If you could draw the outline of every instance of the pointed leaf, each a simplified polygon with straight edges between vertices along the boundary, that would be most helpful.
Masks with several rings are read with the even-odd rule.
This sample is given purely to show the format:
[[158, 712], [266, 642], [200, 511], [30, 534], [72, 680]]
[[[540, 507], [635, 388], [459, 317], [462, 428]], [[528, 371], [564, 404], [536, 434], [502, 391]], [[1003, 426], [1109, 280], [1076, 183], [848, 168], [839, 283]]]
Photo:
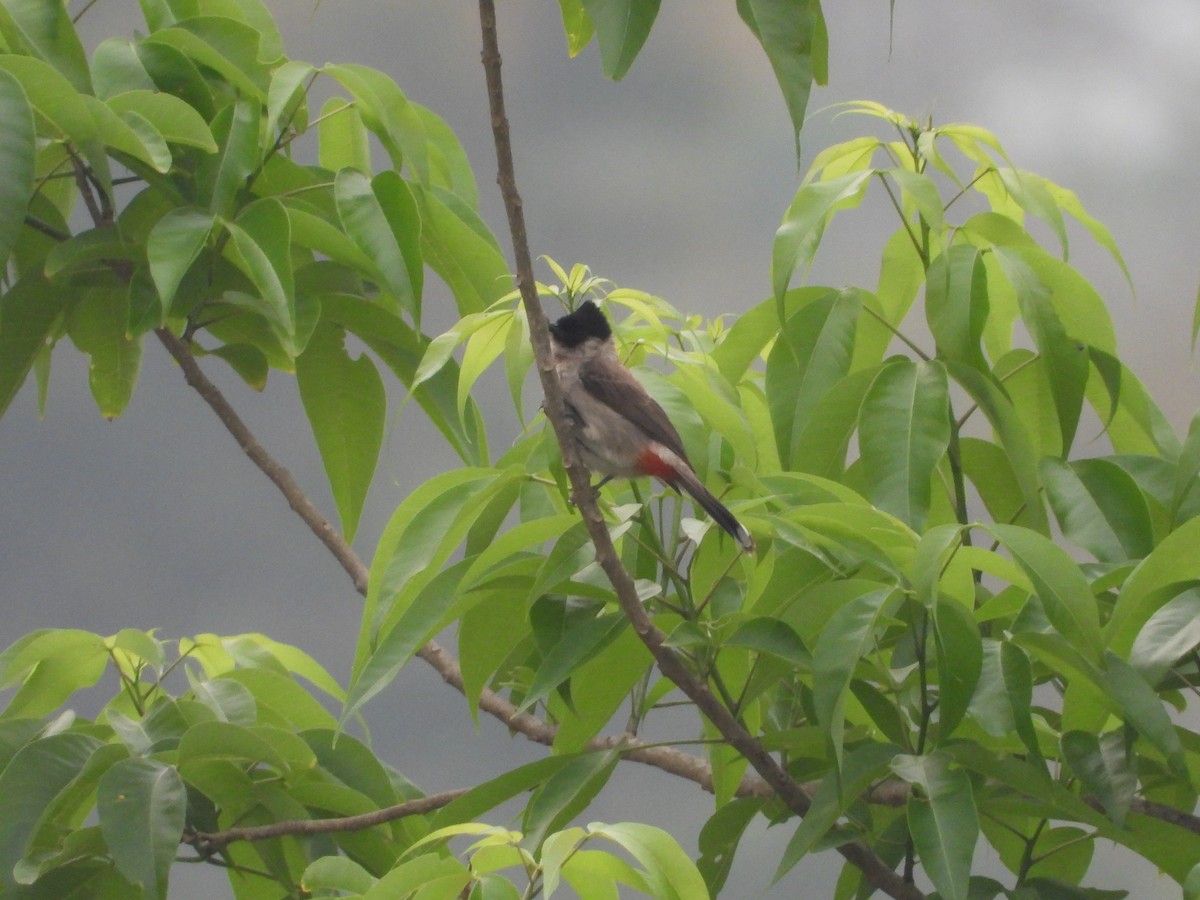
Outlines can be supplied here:
[[549, 834], [564, 827], [576, 816], [585, 810], [607, 782], [620, 759], [619, 751], [612, 750], [582, 754], [554, 772], [534, 794], [525, 810], [522, 828], [531, 847], [539, 847]]
[[383, 172], [370, 182], [364, 174], [352, 169], [342, 169], [335, 178], [334, 190], [339, 216], [348, 235], [379, 269], [385, 280], [384, 287], [398, 299], [415, 323], [419, 323], [420, 309], [421, 264], [417, 245], [421, 232], [419, 218], [408, 187], [394, 172]]
[[824, 85], [827, 80], [828, 37], [820, 3], [815, 0], [737, 0], [738, 13], [764, 48], [783, 94], [796, 138], [797, 156], [799, 156], [799, 139], [813, 82]]
[[147, 253], [150, 271], [164, 308], [168, 310], [178, 288], [188, 270], [198, 257], [210, 236], [214, 223], [214, 217], [209, 213], [196, 207], [178, 207], [171, 210], [154, 225], [147, 240]]
[[859, 437], [862, 467], [872, 501], [880, 508], [896, 516], [918, 531], [923, 529], [930, 505], [933, 473], [946, 450], [950, 440], [949, 395], [945, 371], [939, 363], [906, 362], [887, 367], [879, 373], [864, 398], [860, 414]]
[[860, 200], [873, 170], [849, 173], [826, 181], [803, 185], [797, 192], [775, 236], [772, 253], [772, 283], [777, 303], [781, 303], [792, 276], [797, 268], [806, 268], [813, 258], [829, 218], [839, 209], [857, 204]]
[[794, 455], [799, 449], [799, 436], [812, 417], [813, 410], [828, 391], [847, 374], [851, 360], [856, 322], [862, 305], [854, 292], [829, 293], [814, 298], [788, 319], [769, 356], [765, 384], [780, 459], [785, 467], [790, 467]]
[[323, 323], [318, 325], [304, 352], [296, 360], [296, 376], [301, 398], [319, 448], [346, 540], [352, 542], [373, 476], [382, 444], [386, 417], [386, 397], [383, 382], [370, 358], [364, 355], [352, 360], [345, 347], [345, 334], [342, 329]]
[[208, 209], [215, 215], [227, 215], [232, 212], [236, 195], [245, 185], [247, 179], [261, 163], [258, 142], [262, 111], [258, 104], [242, 97], [234, 104], [226, 127], [214, 135], [219, 145], [218, 153], [203, 162], [200, 170], [201, 196], [208, 196]]
[[970, 779], [964, 770], [950, 768], [950, 758], [942, 753], [929, 756], [897, 755], [891, 766], [898, 776], [922, 789], [920, 793], [911, 795], [908, 802], [908, 822], [914, 845], [924, 868], [943, 900], [968, 900], [972, 860], [979, 831], [979, 819]]
[[62, 290], [52, 287], [49, 282], [37, 277], [25, 277], [0, 297], [0, 416], [5, 412], [41, 353], [48, 348], [47, 342], [55, 331], [57, 321], [69, 299]]
[[1186, 783], [1189, 778], [1185, 754], [1179, 737], [1162, 701], [1150, 685], [1137, 670], [1110, 651], [1106, 651], [1104, 681], [1110, 697], [1116, 702], [1123, 718], [1154, 746], [1164, 756], [1171, 772]]
[[1098, 662], [1102, 645], [1097, 605], [1087, 580], [1077, 565], [1064, 550], [1048, 539], [1030, 530], [1016, 526], [993, 524], [986, 529], [1000, 541], [1029, 578], [1054, 628], [1081, 653], [1093, 662]]
[[218, 147], [204, 118], [190, 105], [174, 95], [158, 91], [142, 90], [131, 90], [108, 98], [106, 103], [115, 112], [122, 115], [135, 114], [144, 118], [169, 142], [196, 147], [209, 152], [216, 152]]
[[818, 721], [826, 732], [832, 756], [841, 768], [844, 723], [843, 712], [846, 694], [856, 666], [862, 655], [874, 645], [876, 628], [882, 615], [897, 595], [893, 590], [882, 589], [863, 594], [855, 598], [835, 612], [822, 631], [813, 653], [813, 701]]
[[1062, 735], [1061, 744], [1064, 758], [1088, 792], [1096, 796], [1115, 823], [1122, 828], [1137, 786], [1137, 772], [1131, 765], [1134, 756], [1127, 750], [1125, 737], [1119, 730], [1100, 736], [1079, 731], [1071, 731]]
[[967, 244], [955, 244], [933, 259], [928, 272], [925, 309], [928, 323], [937, 345], [939, 357], [967, 364], [981, 371], [989, 369], [981, 347], [981, 339], [988, 315], [987, 272], [979, 249]]
[[606, 76], [616, 81], [624, 77], [646, 40], [659, 10], [661, 0], [582, 0], [582, 5], [594, 27], [599, 41], [603, 69]]
[[1191, 588], [1178, 595], [1157, 610], [1140, 630], [1129, 652], [1129, 663], [1152, 685], [1157, 685], [1173, 665], [1200, 643], [1200, 589]]

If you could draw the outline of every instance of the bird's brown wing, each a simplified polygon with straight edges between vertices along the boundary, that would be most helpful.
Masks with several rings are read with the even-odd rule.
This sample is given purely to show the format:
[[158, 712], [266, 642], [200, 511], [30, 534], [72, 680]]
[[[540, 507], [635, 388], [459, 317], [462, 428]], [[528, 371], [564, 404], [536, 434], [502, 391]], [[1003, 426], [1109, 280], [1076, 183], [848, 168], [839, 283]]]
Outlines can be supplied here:
[[579, 372], [580, 383], [589, 394], [628, 419], [653, 440], [668, 448], [691, 466], [680, 436], [663, 409], [646, 391], [629, 370], [623, 367], [610, 367], [599, 373], [593, 369], [585, 367]]

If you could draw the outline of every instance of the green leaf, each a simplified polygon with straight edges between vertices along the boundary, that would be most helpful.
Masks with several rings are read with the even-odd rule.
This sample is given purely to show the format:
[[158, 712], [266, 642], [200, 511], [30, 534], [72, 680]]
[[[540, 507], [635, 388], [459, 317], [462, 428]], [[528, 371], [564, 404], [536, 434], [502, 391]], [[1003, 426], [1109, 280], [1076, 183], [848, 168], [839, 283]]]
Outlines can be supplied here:
[[910, 795], [907, 808], [909, 829], [923, 868], [944, 900], [964, 900], [968, 899], [971, 865], [979, 830], [979, 820], [970, 780], [965, 770], [950, 768], [950, 757], [940, 753], [928, 756], [897, 755], [891, 766], [898, 776], [922, 789], [920, 794]]
[[115, 112], [122, 115], [135, 114], [144, 118], [169, 142], [195, 147], [208, 152], [216, 152], [218, 147], [204, 118], [190, 105], [172, 94], [148, 90], [131, 90], [108, 98], [106, 104]]
[[419, 328], [422, 275], [421, 258], [418, 245], [421, 233], [420, 219], [408, 185], [393, 172], [385, 171], [370, 181], [359, 171], [344, 168], [335, 176], [334, 191], [339, 216], [346, 232], [367, 257], [374, 261], [384, 279], [384, 287], [397, 298]]
[[1127, 748], [1124, 734], [1118, 730], [1100, 736], [1079, 731], [1071, 731], [1062, 735], [1061, 742], [1063, 757], [1082, 783], [1085, 790], [1096, 797], [1116, 824], [1122, 828], [1137, 786], [1137, 773], [1133, 763], [1133, 755]]
[[955, 244], [933, 259], [927, 277], [925, 311], [928, 324], [937, 345], [939, 357], [963, 363], [981, 371], [989, 369], [980, 345], [989, 310], [987, 273], [980, 250], [968, 244]]
[[178, 288], [188, 270], [198, 257], [209, 238], [214, 224], [214, 217], [209, 213], [196, 207], [178, 207], [171, 210], [154, 225], [147, 240], [147, 255], [151, 274], [165, 310], [169, 308]]
[[176, 769], [149, 758], [131, 758], [116, 763], [101, 778], [96, 795], [101, 830], [117, 868], [130, 882], [141, 886], [146, 900], [157, 900], [166, 896], [168, 871], [177, 851], [184, 824], [187, 802], [186, 789]]
[[581, 0], [583, 7], [595, 29], [599, 41], [602, 65], [605, 75], [616, 81], [624, 77], [644, 44], [659, 10], [661, 0]]
[[4, 121], [4, 128], [0, 132], [0, 172], [4, 173], [0, 181], [0, 271], [5, 271], [10, 253], [24, 223], [33, 186], [36, 153], [33, 111], [17, 78], [8, 72], [0, 69], [0, 121]]
[[545, 697], [560, 684], [568, 679], [574, 671], [598, 653], [621, 634], [628, 622], [623, 615], [614, 613], [586, 620], [566, 630], [545, 658], [536, 673], [518, 710], [523, 713]]
[[594, 32], [594, 26], [583, 5], [582, 0], [558, 0], [567, 42], [569, 56], [573, 58], [585, 48], [592, 39]]
[[121, 414], [131, 397], [139, 373], [142, 349], [141, 339], [132, 339], [127, 335], [128, 295], [123, 289], [95, 287], [86, 291], [71, 317], [68, 332], [76, 346], [90, 357], [89, 385], [100, 412], [105, 418], [112, 419]]
[[342, 97], [331, 97], [322, 106], [318, 123], [318, 158], [321, 166], [334, 172], [339, 172], [345, 168], [351, 168], [365, 175], [373, 170], [370, 155], [369, 135], [358, 109], [353, 103]]
[[609, 825], [591, 822], [587, 829], [592, 835], [613, 841], [620, 845], [642, 865], [652, 896], [666, 900], [707, 900], [709, 894], [702, 877], [689, 857], [669, 833], [656, 827], [639, 823], [621, 823]]
[[813, 656], [813, 702], [819, 724], [825, 729], [831, 754], [840, 770], [842, 762], [842, 746], [845, 723], [843, 712], [847, 690], [859, 659], [874, 645], [879, 622], [898, 595], [892, 589], [881, 589], [860, 595], [836, 611], [829, 619], [815, 645]]
[[1200, 589], [1191, 588], [1176, 596], [1156, 611], [1140, 630], [1129, 652], [1129, 663], [1152, 685], [1157, 685], [1172, 667], [1186, 654], [1200, 643]]
[[266, 62], [260, 59], [260, 49], [264, 32], [258, 27], [221, 15], [191, 15], [166, 28], [157, 29], [142, 42], [168, 45], [181, 53], [197, 65], [213, 70], [231, 86], [237, 94], [258, 105], [266, 102], [270, 75], [270, 70]]
[[797, 192], [775, 236], [772, 253], [772, 284], [777, 303], [781, 305], [790, 280], [797, 268], [806, 268], [813, 259], [828, 221], [837, 210], [858, 204], [874, 171], [867, 170], [847, 174], [824, 181], [803, 185]]
[[374, 365], [365, 354], [353, 360], [346, 349], [344, 330], [323, 322], [318, 325], [304, 352], [296, 360], [296, 376], [301, 398], [319, 448], [346, 539], [352, 542], [373, 476], [382, 444], [386, 417], [386, 396], [383, 383]]
[[340, 891], [355, 894], [363, 894], [376, 883], [377, 879], [358, 863], [344, 856], [324, 856], [309, 864], [301, 879], [301, 887], [311, 895], [317, 895], [322, 891]]
[[1131, 476], [1114, 463], [1100, 459], [1081, 460], [1069, 464], [1047, 457], [1042, 463], [1041, 470], [1048, 498], [1065, 537], [1087, 550], [1101, 562], [1122, 562], [1146, 557], [1153, 549], [1154, 531], [1145, 497]]
[[797, 157], [799, 157], [799, 139], [813, 82], [825, 85], [827, 78], [828, 36], [819, 0], [737, 0], [738, 13], [764, 48], [783, 94], [796, 138]]
[[1179, 737], [1162, 701], [1150, 685], [1137, 670], [1110, 651], [1105, 651], [1104, 681], [1109, 695], [1116, 703], [1123, 718], [1154, 746], [1163, 755], [1172, 773], [1186, 783], [1189, 778], [1185, 754]]
[[786, 467], [790, 467], [794, 456], [801, 448], [799, 437], [813, 417], [813, 411], [821, 400], [848, 372], [852, 355], [856, 322], [861, 310], [861, 302], [854, 291], [835, 293], [831, 291], [817, 296], [788, 318], [768, 357], [765, 385], [780, 461]]
[[209, 210], [215, 215], [229, 215], [233, 210], [237, 194], [244, 187], [249, 176], [257, 169], [261, 162], [258, 142], [262, 112], [258, 104], [246, 98], [241, 98], [230, 108], [230, 112], [221, 122], [221, 127], [214, 130], [214, 137], [219, 145], [217, 153], [203, 161], [198, 173], [200, 196], [207, 198]]
[[1091, 662], [1098, 662], [1102, 645], [1097, 605], [1087, 580], [1077, 565], [1063, 549], [1034, 531], [1016, 526], [993, 524], [985, 528], [1006, 547], [1013, 559], [1029, 578], [1054, 628]]
[[936, 605], [935, 632], [937, 646], [939, 687], [938, 696], [939, 745], [950, 737], [966, 713], [978, 684], [983, 665], [983, 649], [978, 627], [970, 609], [957, 601], [942, 599]]
[[534, 794], [525, 810], [521, 828], [530, 847], [539, 848], [548, 835], [564, 827], [587, 808], [607, 783], [621, 757], [617, 748], [579, 755], [554, 772]]
[[1077, 428], [1089, 371], [1089, 361], [1086, 344], [1069, 335], [1050, 300], [1050, 291], [1032, 268], [1018, 253], [1002, 248], [995, 248], [996, 258], [1015, 291], [1023, 320], [1031, 335], [1045, 365], [1062, 439], [1062, 455], [1066, 455], [1071, 447]]
[[303, 89], [305, 80], [315, 77], [316, 71], [309, 63], [298, 61], [287, 61], [272, 72], [268, 93], [267, 114], [268, 129], [285, 135], [294, 126], [296, 131], [304, 131], [306, 95]]
[[1037, 457], [1030, 437], [1002, 386], [991, 376], [959, 363], [951, 361], [946, 363], [947, 372], [971, 397], [988, 419], [1005, 451], [1003, 457], [1011, 467], [1013, 476], [1020, 489], [1025, 508], [1016, 510], [1025, 517], [1023, 523], [1044, 534], [1049, 534], [1049, 526], [1042, 499]]
[[5, 412], [41, 353], [49, 348], [48, 341], [53, 337], [60, 316], [65, 310], [69, 299], [65, 293], [40, 277], [28, 276], [19, 281], [0, 297], [0, 417]]
[[422, 184], [430, 183], [428, 140], [421, 117], [394, 80], [380, 71], [358, 64], [326, 65], [322, 70], [334, 78], [353, 95], [364, 122], [377, 136], [391, 157], [395, 175], [406, 164], [409, 169], [409, 174]]
[[1152, 553], [1143, 560], [1125, 582], [1118, 596], [1105, 631], [1108, 648], [1118, 655], [1128, 654], [1138, 634], [1156, 610], [1179, 590], [1170, 591], [1172, 586], [1200, 580], [1200, 556], [1194, 551], [1200, 541], [1200, 517], [1186, 522], [1162, 540]]
[[80, 775], [89, 759], [102, 744], [96, 738], [77, 733], [62, 733], [33, 741], [16, 752], [0, 774], [0, 794], [4, 799], [5, 816], [0, 817], [0, 885], [14, 888], [13, 868], [24, 855], [31, 839], [36, 835], [55, 798]]
[[228, 291], [224, 299], [236, 305], [243, 305], [265, 317], [285, 350], [293, 357], [301, 353], [315, 324], [311, 319], [310, 306], [299, 302], [292, 265], [290, 224], [288, 216], [281, 203], [273, 197], [253, 202], [243, 209], [234, 223], [224, 222], [225, 226], [233, 240], [227, 253], [255, 287], [258, 296], [252, 297]]
[[186, 770], [188, 766], [201, 762], [224, 760], [239, 763], [264, 764], [279, 773], [286, 773], [289, 767], [279, 750], [254, 729], [245, 726], [223, 721], [205, 721], [192, 726], [181, 737], [178, 746], [178, 765]]
[[895, 758], [897, 747], [886, 744], [864, 743], [846, 753], [844, 764], [841, 769], [831, 772], [822, 779], [812, 796], [812, 804], [797, 828], [784, 851], [773, 880], [777, 882], [817, 845], [818, 841], [828, 833], [850, 806], [860, 801], [863, 794], [889, 773], [891, 761]]
[[414, 189], [421, 220], [421, 247], [424, 260], [453, 291], [460, 316], [484, 311], [496, 301], [512, 292], [513, 282], [507, 264], [496, 240], [476, 212], [457, 195], [436, 187], [425, 190]]
[[711, 895], [716, 896], [724, 886], [732, 866], [735, 852], [747, 827], [762, 808], [764, 801], [758, 798], [746, 797], [736, 799], [718, 809], [708, 820], [701, 830], [698, 841], [699, 857], [697, 861], [697, 867], [703, 877]]
[[47, 4], [36, 0], [5, 0], [4, 11], [19, 34], [19, 39], [27, 46], [23, 48], [9, 47], [10, 52], [27, 52], [47, 62], [70, 81], [75, 89], [84, 94], [92, 93], [92, 84], [85, 51], [66, 8], [56, 3]]
[[778, 619], [763, 616], [751, 618], [744, 622], [727, 638], [723, 642], [723, 646], [747, 649], [757, 653], [773, 656], [795, 667], [806, 669], [811, 666], [811, 655], [794, 629], [785, 622]]
[[896, 516], [918, 531], [923, 529], [931, 501], [932, 476], [948, 445], [950, 437], [949, 396], [945, 369], [938, 363], [904, 361], [881, 370], [864, 398], [860, 413], [859, 436], [862, 467], [871, 500], [880, 508]]

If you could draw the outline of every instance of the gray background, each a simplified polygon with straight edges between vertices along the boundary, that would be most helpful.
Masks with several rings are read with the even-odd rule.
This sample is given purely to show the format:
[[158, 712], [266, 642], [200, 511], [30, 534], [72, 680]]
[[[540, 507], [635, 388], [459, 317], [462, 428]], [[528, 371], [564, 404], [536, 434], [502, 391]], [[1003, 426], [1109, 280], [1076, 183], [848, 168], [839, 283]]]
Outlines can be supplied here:
[[[1091, 212], [1111, 227], [1136, 281], [1135, 301], [1114, 264], [1075, 228], [1071, 258], [1110, 301], [1123, 353], [1182, 431], [1199, 404], [1189, 341], [1200, 248], [1195, 152], [1200, 143], [1200, 6], [1190, 0], [1150, 0], [1132, 7], [1081, 0], [941, 3], [899, 0], [891, 51], [886, 0], [828, 2], [832, 86], [813, 93], [803, 164], [828, 143], [866, 132], [868, 120], [811, 112], [847, 99], [873, 99], [912, 115], [976, 123], [995, 131], [1017, 164], [1074, 189]], [[127, 414], [112, 424], [99, 418], [86, 387], [86, 361], [65, 344], [55, 358], [47, 417], [39, 422], [31, 383], [0, 422], [0, 597], [5, 607], [0, 645], [38, 627], [69, 626], [111, 633], [124, 626], [156, 627], [165, 639], [201, 632], [259, 631], [306, 648], [343, 680], [348, 673], [360, 601], [337, 566], [242, 455], [155, 342], [148, 342], [140, 384]], [[499, 24], [518, 169], [535, 254], [589, 264], [598, 275], [662, 295], [684, 311], [737, 312], [768, 295], [770, 239], [795, 188], [797, 173], [783, 102], [761, 51], [727, 2], [668, 1], [644, 51], [623, 84], [603, 80], [594, 46], [573, 62], [567, 58], [555, 2], [502, 0]], [[356, 61], [389, 72], [413, 99], [438, 111], [459, 134], [477, 170], [484, 215], [506, 246], [483, 89], [475, 3], [438, 0], [272, 4], [291, 57], [311, 62]], [[379, 753], [431, 792], [479, 781], [541, 754], [488, 720], [476, 733], [457, 694], [418, 662], [367, 709]], [[256, 396], [211, 361], [206, 367], [263, 440], [327, 511], [333, 509], [291, 379], [275, 373], [265, 393]], [[453, 464], [453, 457], [413, 408], [394, 413], [357, 547], [366, 559], [391, 509], [420, 481]], [[589, 814], [592, 819], [655, 821], [690, 843], [712, 806], [696, 788], [631, 764], [622, 767]], [[881, 243], [895, 226], [890, 208], [870, 200], [830, 230], [810, 278], [814, 283], [875, 285]], [[755, 831], [743, 846], [727, 896], [763, 896], [789, 830]], [[1092, 885], [1131, 888], [1139, 898], [1178, 897], [1174, 884], [1143, 863], [1102, 847]], [[830, 852], [806, 861], [771, 896], [826, 897], [841, 860]], [[81, 25], [88, 45], [140, 25], [133, 0], [99, 0]], [[226, 897], [222, 873], [182, 865], [173, 872], [173, 897]], [[492, 446], [502, 447], [515, 426], [500, 422]], [[431, 288], [430, 307], [445, 298]]]

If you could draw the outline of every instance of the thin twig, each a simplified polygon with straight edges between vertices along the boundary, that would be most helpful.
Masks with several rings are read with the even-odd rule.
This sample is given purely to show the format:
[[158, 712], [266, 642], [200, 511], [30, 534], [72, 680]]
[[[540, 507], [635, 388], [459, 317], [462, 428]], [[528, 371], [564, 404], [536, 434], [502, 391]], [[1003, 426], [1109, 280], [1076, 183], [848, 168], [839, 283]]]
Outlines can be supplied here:
[[[505, 110], [494, 0], [479, 0], [484, 65], [498, 169], [498, 181], [508, 218], [516, 268], [516, 280], [527, 315], [536, 362], [545, 398], [544, 408], [563, 452], [564, 466], [572, 484], [574, 500], [596, 549], [596, 560], [612, 584], [618, 603], [665, 676], [680, 688], [728, 741], [753, 767], [792, 811], [803, 817], [812, 805], [810, 796], [715, 697], [706, 684], [699, 680], [664, 642], [665, 636], [655, 625], [638, 599], [633, 579], [618, 558], [591, 489], [589, 472], [579, 463], [572, 428], [563, 413], [563, 401], [550, 350], [546, 318], [537, 296], [521, 198], [517, 190], [509, 124]], [[859, 868], [871, 883], [895, 898], [921, 898], [925, 894], [906, 882], [865, 845], [854, 841], [838, 848], [840, 853]]]
[[359, 831], [412, 815], [422, 815], [444, 807], [467, 792], [467, 789], [456, 789], [404, 802], [367, 813], [353, 816], [330, 818], [287, 820], [259, 826], [236, 827], [217, 832], [193, 832], [182, 837], [182, 842], [195, 846], [202, 853], [211, 855], [234, 841], [256, 841], [291, 835], [305, 836], [350, 831]]

